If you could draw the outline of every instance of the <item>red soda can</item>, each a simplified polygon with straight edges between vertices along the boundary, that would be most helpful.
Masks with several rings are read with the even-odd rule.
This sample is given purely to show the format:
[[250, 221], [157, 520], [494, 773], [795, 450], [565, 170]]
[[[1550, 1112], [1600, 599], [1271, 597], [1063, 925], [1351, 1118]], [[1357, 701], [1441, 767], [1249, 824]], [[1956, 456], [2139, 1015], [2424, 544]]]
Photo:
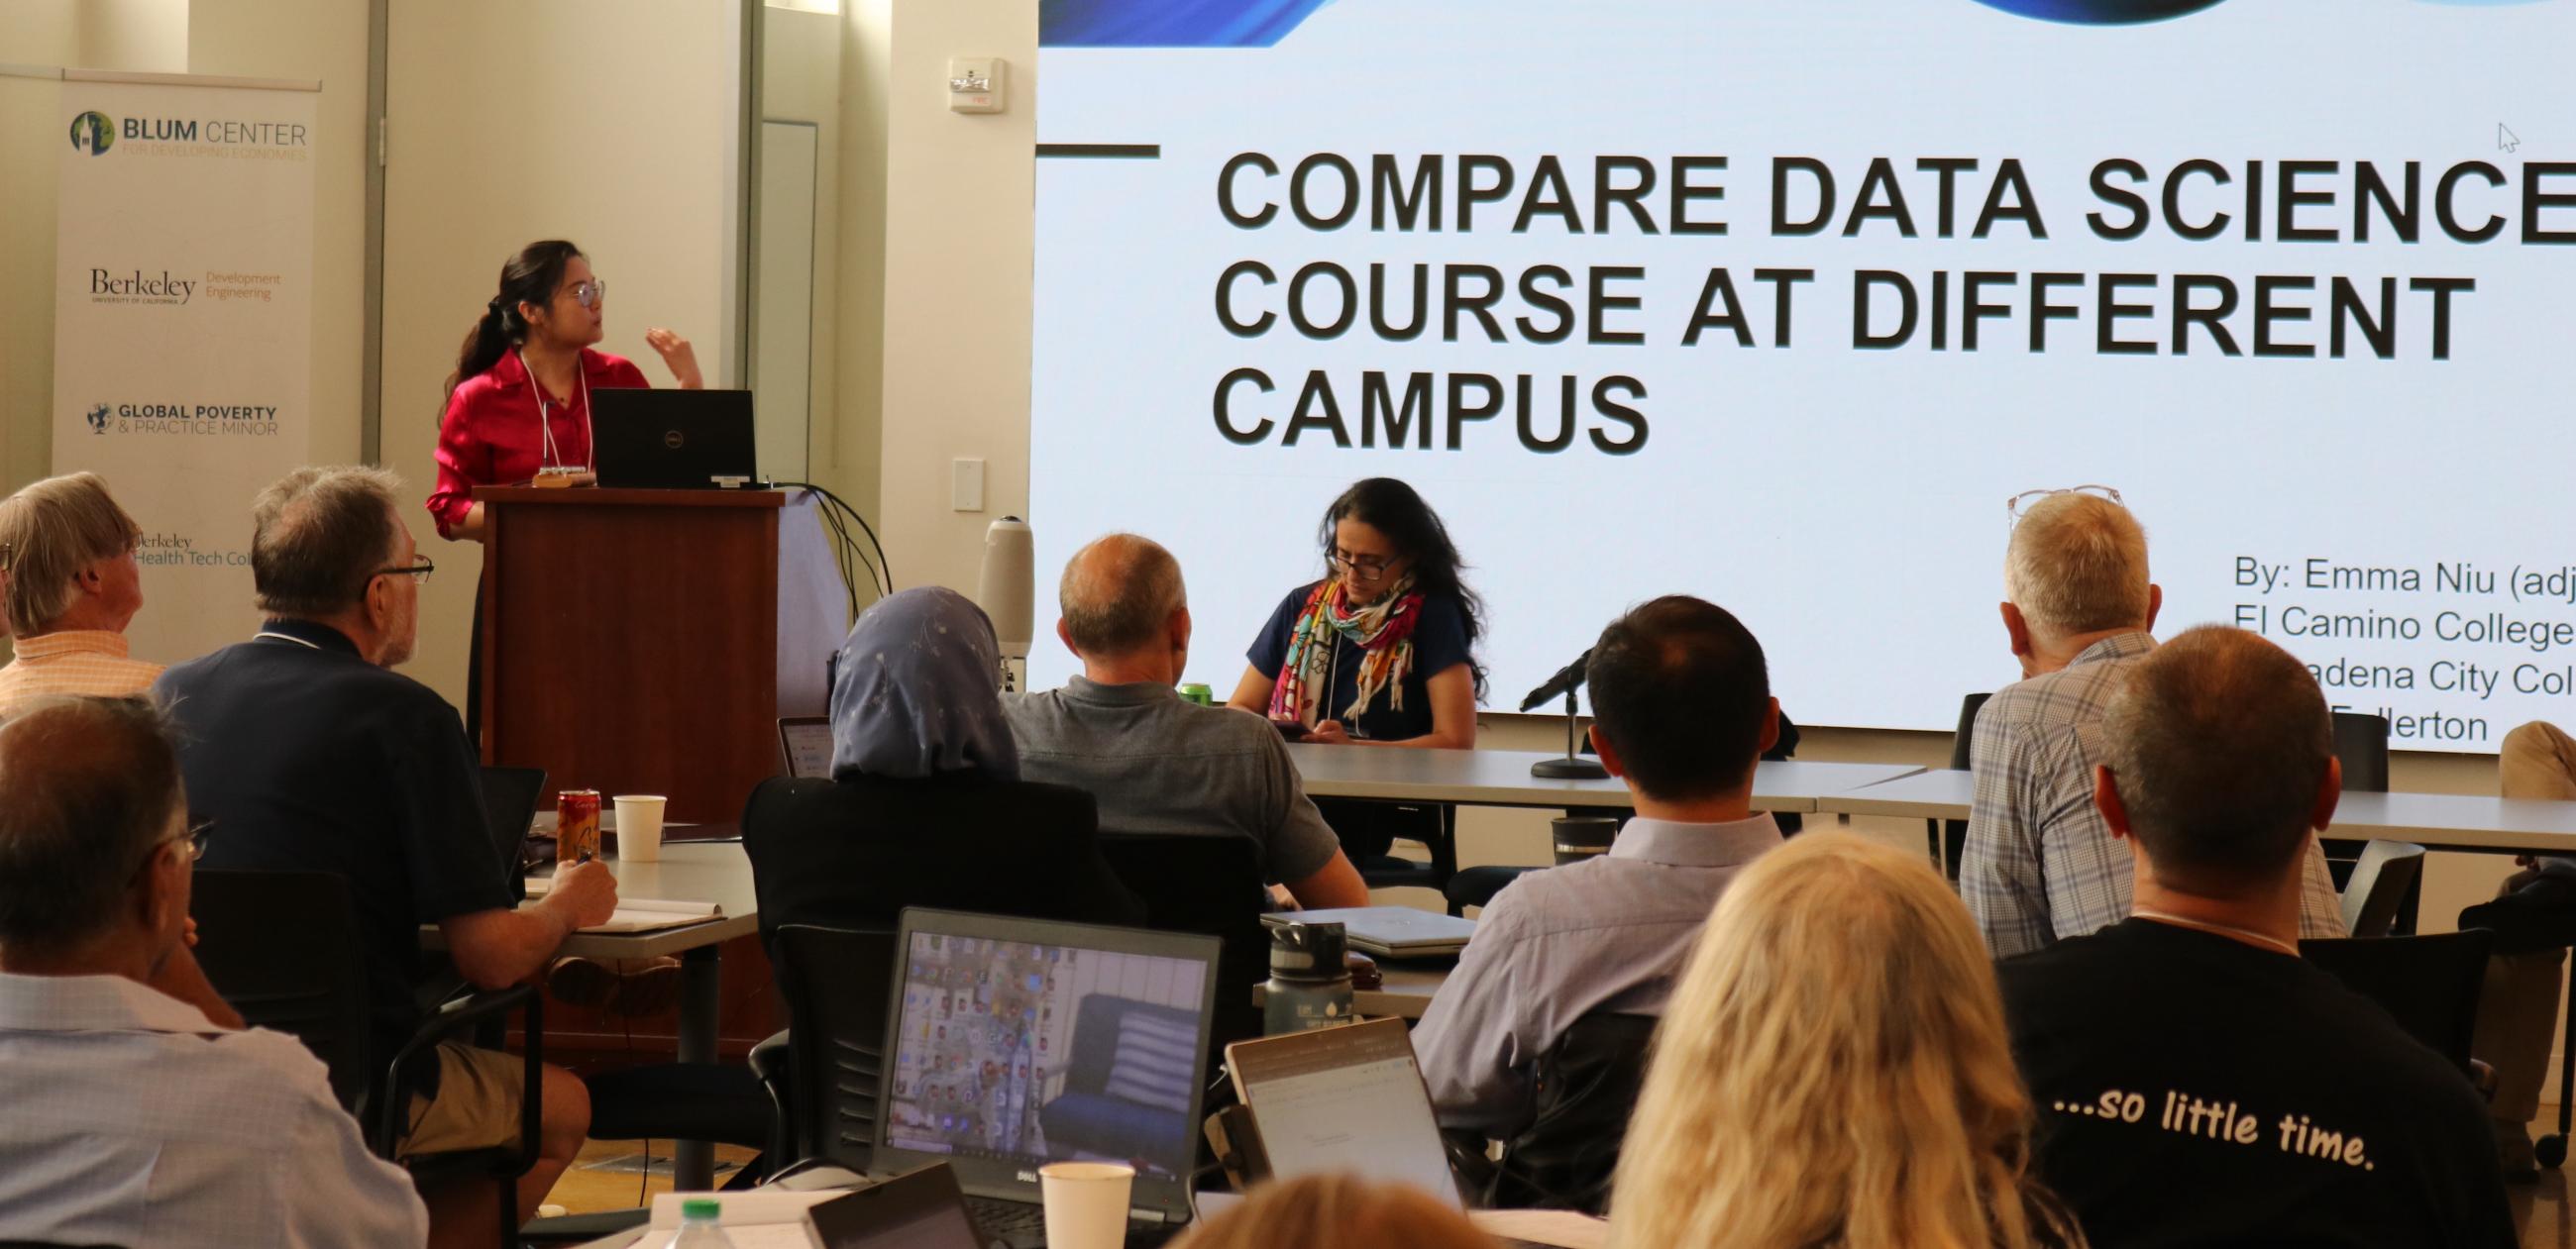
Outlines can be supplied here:
[[586, 861], [598, 858], [601, 850], [601, 796], [598, 790], [567, 790], [559, 791], [557, 809], [557, 855], [559, 864]]

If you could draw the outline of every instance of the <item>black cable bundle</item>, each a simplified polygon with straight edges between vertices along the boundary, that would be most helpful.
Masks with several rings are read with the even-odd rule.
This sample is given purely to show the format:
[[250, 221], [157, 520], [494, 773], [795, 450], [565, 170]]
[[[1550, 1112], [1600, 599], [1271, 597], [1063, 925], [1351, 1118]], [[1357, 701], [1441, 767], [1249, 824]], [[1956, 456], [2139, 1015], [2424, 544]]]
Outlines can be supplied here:
[[[867, 521], [844, 500], [823, 487], [809, 483], [780, 481], [772, 484], [779, 489], [803, 490], [825, 502], [819, 514], [834, 535], [836, 561], [848, 592], [851, 618], [855, 620], [860, 610], [857, 588], [859, 566], [868, 569], [870, 589], [881, 597], [895, 593], [890, 565], [881, 542]], [[853, 523], [876, 554], [872, 562], [851, 531]]]

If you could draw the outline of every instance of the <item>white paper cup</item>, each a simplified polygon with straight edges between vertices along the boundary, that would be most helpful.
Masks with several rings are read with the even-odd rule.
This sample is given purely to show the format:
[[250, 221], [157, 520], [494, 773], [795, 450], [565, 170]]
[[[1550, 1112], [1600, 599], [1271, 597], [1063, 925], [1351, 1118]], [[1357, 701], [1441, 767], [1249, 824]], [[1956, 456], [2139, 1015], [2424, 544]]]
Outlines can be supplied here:
[[1041, 1181], [1046, 1249], [1123, 1249], [1128, 1222], [1134, 1169], [1127, 1164], [1099, 1162], [1055, 1162], [1039, 1168]]
[[613, 798], [619, 859], [628, 862], [657, 862], [660, 858], [666, 798], [662, 796], [636, 795], [618, 795]]

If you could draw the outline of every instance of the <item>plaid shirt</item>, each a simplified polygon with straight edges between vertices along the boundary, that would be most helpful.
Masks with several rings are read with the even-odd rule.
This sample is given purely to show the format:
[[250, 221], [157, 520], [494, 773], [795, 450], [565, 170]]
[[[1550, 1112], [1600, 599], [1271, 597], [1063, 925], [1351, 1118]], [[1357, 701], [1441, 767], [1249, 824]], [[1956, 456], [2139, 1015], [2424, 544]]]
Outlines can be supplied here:
[[[2082, 651], [2065, 669], [2019, 682], [1994, 694], [1977, 716], [1972, 747], [1973, 798], [1960, 875], [1961, 894], [1995, 958], [2004, 958], [2098, 930], [2128, 918], [2132, 907], [2134, 866], [2130, 849], [2113, 837], [2093, 802], [2101, 717], [2135, 662], [2154, 648], [2153, 637], [2142, 631], [2105, 638]], [[2301, 904], [2301, 937], [2347, 936], [2321, 846], [2311, 836], [2305, 862]]]
[[15, 640], [13, 660], [0, 670], [0, 716], [12, 714], [22, 702], [51, 695], [122, 697], [144, 694], [163, 670], [163, 665], [128, 658], [128, 641], [121, 633], [87, 630], [68, 630]]

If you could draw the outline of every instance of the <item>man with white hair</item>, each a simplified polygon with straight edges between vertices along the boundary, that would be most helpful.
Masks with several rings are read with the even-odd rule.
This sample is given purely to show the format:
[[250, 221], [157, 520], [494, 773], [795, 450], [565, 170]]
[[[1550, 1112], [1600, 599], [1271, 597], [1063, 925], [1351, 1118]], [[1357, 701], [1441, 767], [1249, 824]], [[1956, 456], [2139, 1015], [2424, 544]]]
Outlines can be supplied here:
[[31, 699], [49, 695], [125, 696], [145, 691], [160, 674], [163, 666], [130, 657], [124, 631], [143, 604], [136, 553], [141, 528], [113, 499], [99, 476], [84, 471], [35, 481], [0, 503], [0, 605], [15, 654], [0, 671], [0, 716]]
[[[2060, 491], [2024, 509], [2008, 544], [2003, 622], [2026, 679], [1993, 694], [1977, 716], [1971, 753], [1974, 793], [1960, 873], [1961, 892], [1993, 955], [2001, 959], [2104, 928], [2130, 916], [2133, 888], [2131, 856], [2112, 836], [2093, 800], [2093, 769], [2101, 762], [2100, 719], [2137, 661], [2156, 646], [2150, 632], [2161, 605], [2161, 590], [2150, 581], [2145, 534], [2135, 518], [2115, 499], [2083, 491]], [[2311, 938], [2347, 935], [2321, 848], [2311, 836], [2303, 869], [2301, 936]]]

